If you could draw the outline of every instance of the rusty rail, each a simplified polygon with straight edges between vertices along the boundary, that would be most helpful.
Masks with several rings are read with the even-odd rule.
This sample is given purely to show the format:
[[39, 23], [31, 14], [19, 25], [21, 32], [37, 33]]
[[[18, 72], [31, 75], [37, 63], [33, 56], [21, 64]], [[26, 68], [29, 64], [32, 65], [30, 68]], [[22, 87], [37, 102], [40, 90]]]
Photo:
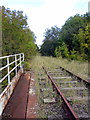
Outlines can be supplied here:
[[77, 114], [76, 114], [67, 100], [64, 96], [64, 95], [60, 90], [52, 78], [45, 69], [46, 68], [42, 67], [45, 71], [45, 72], [50, 80], [51, 80], [53, 86], [56, 90], [59, 96], [60, 96], [63, 101], [63, 106], [67, 113], [69, 119], [72, 120], [79, 120], [79, 118]]
[[74, 74], [70, 71], [65, 69], [66, 68], [60, 67], [60, 70], [61, 68], [64, 72], [65, 71], [70, 74], [70, 75], [76, 77], [74, 78], [78, 78], [76, 79], [84, 82], [84, 84], [85, 84], [89, 86], [90, 86], [90, 82], [87, 80], [85, 80], [78, 76]]

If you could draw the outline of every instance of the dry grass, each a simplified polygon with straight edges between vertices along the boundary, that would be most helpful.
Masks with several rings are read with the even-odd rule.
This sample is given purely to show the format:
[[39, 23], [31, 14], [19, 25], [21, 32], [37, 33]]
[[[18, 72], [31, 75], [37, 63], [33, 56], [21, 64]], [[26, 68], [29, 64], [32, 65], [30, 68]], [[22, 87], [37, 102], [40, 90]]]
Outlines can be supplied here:
[[74, 61], [69, 61], [66, 59], [58, 58], [48, 57], [36, 56], [36, 58], [35, 56], [31, 62], [30, 60], [30, 66], [33, 70], [35, 73], [41, 71], [42, 66], [45, 66], [47, 68], [55, 68], [61, 66], [71, 71], [77, 75], [85, 79], [88, 79], [88, 62], [84, 62], [76, 61], [72, 60]]
[[[42, 108], [42, 104], [43, 104], [41, 100], [42, 100], [41, 97], [40, 88], [41, 86], [39, 84], [39, 80], [38, 78], [40, 77], [38, 73], [42, 73], [44, 78], [45, 76], [46, 78], [46, 76], [42, 68], [42, 66], [46, 66], [44, 67], [49, 70], [54, 70], [56, 68], [61, 66], [71, 71], [77, 75], [78, 75], [83, 78], [86, 79], [88, 78], [88, 62], [73, 61], [69, 61], [65, 59], [59, 58], [47, 57], [37, 56], [33, 58], [30, 62], [30, 67], [32, 71], [33, 71], [35, 75], [36, 85], [38, 100], [39, 101], [40, 109], [37, 110], [38, 112], [39, 117], [42, 118], [47, 118], [46, 114], [45, 114], [43, 109]], [[75, 96], [76, 93], [74, 92], [76, 91], [68, 93], [67, 94]], [[47, 94], [47, 91], [45, 91], [44, 94]], [[76, 102], [75, 100], [74, 102]], [[48, 85], [47, 86], [48, 88]]]

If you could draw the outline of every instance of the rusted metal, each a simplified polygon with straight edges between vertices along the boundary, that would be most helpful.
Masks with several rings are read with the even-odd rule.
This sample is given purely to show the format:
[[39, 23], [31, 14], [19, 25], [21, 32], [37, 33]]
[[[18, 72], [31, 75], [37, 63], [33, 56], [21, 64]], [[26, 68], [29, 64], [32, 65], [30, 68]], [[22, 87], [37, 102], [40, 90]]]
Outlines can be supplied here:
[[27, 99], [29, 92], [28, 94], [29, 88], [30, 78], [30, 74], [26, 73], [23, 73], [19, 81], [18, 80], [18, 84], [17, 84], [11, 97], [8, 102], [8, 103], [5, 108], [2, 115], [3, 119], [8, 120], [10, 117], [10, 120], [13, 119], [17, 119], [15, 118], [21, 119], [19, 118], [23, 119], [21, 118], [25, 119], [26, 115], [25, 117], [26, 113], [27, 103]]
[[35, 84], [34, 74], [33, 73], [29, 73], [32, 74], [29, 76], [31, 76], [30, 80], [31, 78], [30, 82], [29, 89], [28, 101], [27, 106], [26, 116], [26, 120], [27, 120], [31, 119], [29, 120], [33, 119], [32, 120], [37, 118], [37, 112], [36, 111], [38, 103], [37, 102], [37, 98], [35, 86], [36, 82]]
[[22, 73], [22, 69], [21, 71], [20, 69], [15, 77], [14, 76], [11, 82], [4, 90], [0, 95], [0, 117], [1, 115], [3, 111], [3, 110], [8, 102], [9, 99], [13, 92], [15, 87], [19, 80]]
[[70, 120], [79, 120], [79, 118], [77, 114], [76, 114], [67, 100], [64, 96], [64, 95], [60, 90], [52, 78], [49, 74], [45, 69], [44, 67], [42, 68], [46, 71], [45, 72], [50, 80], [51, 80], [52, 84], [56, 90], [58, 94], [61, 98], [63, 100], [63, 104], [64, 108], [67, 112], [68, 116]]
[[74, 78], [78, 78], [76, 79], [84, 82], [84, 84], [85, 84], [89, 86], [90, 86], [90, 81], [83, 79], [80, 77], [76, 75], [70, 71], [65, 69], [66, 68], [61, 67], [59, 68], [65, 71], [70, 74], [70, 75], [76, 77]]

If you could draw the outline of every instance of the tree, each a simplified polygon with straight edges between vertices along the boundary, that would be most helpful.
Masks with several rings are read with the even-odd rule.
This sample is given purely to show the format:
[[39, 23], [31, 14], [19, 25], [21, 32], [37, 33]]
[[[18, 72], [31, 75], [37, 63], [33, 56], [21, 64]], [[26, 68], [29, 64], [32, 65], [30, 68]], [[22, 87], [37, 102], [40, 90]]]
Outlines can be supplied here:
[[73, 37], [72, 46], [73, 44], [73, 49], [77, 51], [81, 54], [84, 54], [85, 50], [84, 49], [85, 39], [85, 35], [83, 29], [79, 29], [79, 33], [78, 34], [74, 34]]
[[52, 29], [47, 29], [44, 34], [45, 39], [44, 39], [43, 43], [44, 42], [41, 47], [40, 51], [41, 53], [41, 55], [50, 56], [55, 56], [54, 52], [56, 47], [58, 46], [58, 42], [59, 38], [60, 28], [59, 28], [55, 26], [53, 27], [50, 28]]
[[85, 46], [86, 52], [89, 62], [90, 62], [90, 22], [89, 22], [86, 27], [85, 32], [85, 42], [86, 42]]
[[87, 59], [89, 55], [90, 51], [90, 24], [88, 24], [87, 26], [86, 24], [85, 30], [81, 29], [79, 29], [78, 34], [74, 34], [73, 41], [73, 46], [75, 47], [73, 47], [75, 51], [77, 51], [79, 54], [83, 59]]
[[41, 54], [41, 55], [46, 56], [55, 56], [54, 52], [56, 47], [58, 46], [56, 45], [58, 45], [56, 41], [52, 40], [46, 40], [42, 45], [40, 50]]
[[55, 26], [56, 27], [51, 27], [51, 29], [47, 29], [45, 32], [44, 36], [45, 38], [43, 42], [44, 42], [41, 47], [41, 53], [42, 55], [46, 55], [50, 56], [50, 55], [54, 56], [58, 56], [58, 57], [60, 56], [72, 59], [84, 59], [84, 60], [88, 58], [89, 58], [90, 54], [90, 12], [88, 13], [87, 13], [83, 15], [75, 14], [77, 15], [68, 18], [68, 19], [62, 27], [61, 29]]
[[63, 41], [62, 44], [55, 49], [55, 55], [58, 57], [62, 56], [64, 58], [68, 58], [69, 56], [69, 54], [67, 46]]
[[89, 42], [88, 42], [90, 38], [90, 33], [89, 31], [90, 27], [89, 29], [90, 23], [89, 25], [90, 17], [90, 13], [86, 13], [85, 15], [76, 15], [72, 17], [69, 18], [62, 27], [59, 38], [59, 45], [56, 49], [55, 51], [58, 57], [59, 56], [63, 56], [63, 51], [61, 50], [66, 50], [66, 48], [64, 48], [65, 46], [64, 47], [62, 43], [64, 43], [66, 46], [68, 51], [68, 56], [66, 56], [67, 57], [69, 56], [71, 59], [87, 59], [87, 55], [90, 56], [88, 55], [89, 51]]
[[36, 38], [33, 32], [29, 29], [27, 21], [27, 16], [25, 15], [24, 17], [23, 12], [24, 11], [20, 11], [12, 10], [12, 11], [8, 8], [6, 9], [3, 5], [2, 7], [2, 31], [3, 47], [2, 51], [3, 55], [5, 55], [14, 54], [23, 52], [25, 54], [25, 58], [28, 59], [33, 55], [35, 55], [37, 50], [37, 48], [35, 44], [35, 38]]
[[59, 38], [60, 30], [61, 29], [56, 26], [52, 27], [50, 28], [52, 29], [46, 29], [46, 30], [44, 34], [44, 35], [45, 38], [43, 42], [47, 40], [58, 40]]
[[77, 34], [79, 29], [81, 29], [79, 28], [85, 29], [86, 22], [85, 24], [83, 17], [79, 15], [75, 15], [74, 17], [71, 17], [66, 21], [61, 30], [59, 42], [60, 41], [66, 42], [64, 43], [68, 45], [67, 46], [69, 50], [69, 51], [73, 49], [73, 43], [72, 45], [73, 38], [73, 34]]

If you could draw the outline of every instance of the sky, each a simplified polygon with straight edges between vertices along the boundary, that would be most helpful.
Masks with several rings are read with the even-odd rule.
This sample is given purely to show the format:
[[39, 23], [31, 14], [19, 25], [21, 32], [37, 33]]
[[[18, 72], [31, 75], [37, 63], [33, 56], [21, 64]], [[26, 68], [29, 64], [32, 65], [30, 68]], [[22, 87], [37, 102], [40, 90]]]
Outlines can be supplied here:
[[64, 26], [65, 21], [71, 16], [78, 14], [86, 14], [84, 13], [88, 12], [88, 3], [90, 0], [0, 0], [0, 4], [5, 6], [6, 8], [10, 8], [12, 10], [21, 10], [27, 15], [28, 19], [28, 24], [30, 28], [34, 33], [37, 38], [36, 39], [36, 44], [40, 47], [42, 43], [42, 42], [44, 39], [43, 34], [44, 34], [46, 29], [49, 28], [53, 27], [51, 26], [56, 26], [60, 28], [61, 28], [63, 24]]

